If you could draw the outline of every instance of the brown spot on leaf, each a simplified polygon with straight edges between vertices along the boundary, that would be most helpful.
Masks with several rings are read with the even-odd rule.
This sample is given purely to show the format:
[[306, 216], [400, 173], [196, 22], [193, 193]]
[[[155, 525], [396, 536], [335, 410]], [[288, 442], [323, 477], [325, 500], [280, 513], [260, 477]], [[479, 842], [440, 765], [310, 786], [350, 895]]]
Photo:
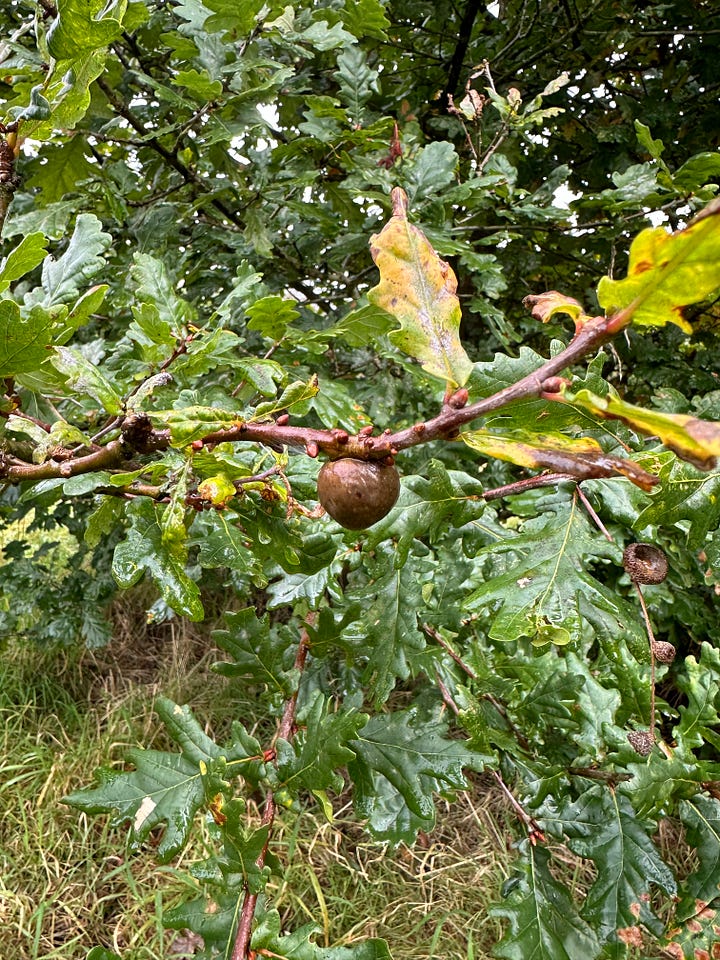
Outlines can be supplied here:
[[653, 263], [648, 261], [639, 261], [638, 263], [634, 264], [631, 272], [633, 276], [634, 275], [643, 273], [653, 268]]
[[[643, 944], [641, 931], [639, 927], [618, 928], [617, 932], [618, 938], [625, 944], [630, 947], [641, 948]], [[637, 904], [632, 906], [638, 906]]]
[[681, 947], [679, 944], [675, 944], [669, 943], [664, 948], [666, 953], [674, 960], [683, 960], [684, 955]]

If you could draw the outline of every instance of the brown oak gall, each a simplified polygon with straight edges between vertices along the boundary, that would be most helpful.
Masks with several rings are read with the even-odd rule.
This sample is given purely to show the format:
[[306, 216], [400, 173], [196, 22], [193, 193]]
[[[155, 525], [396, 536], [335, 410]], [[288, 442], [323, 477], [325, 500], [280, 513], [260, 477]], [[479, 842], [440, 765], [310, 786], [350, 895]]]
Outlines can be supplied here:
[[668, 565], [665, 553], [660, 549], [650, 544], [644, 543], [632, 543], [626, 547], [623, 556], [623, 566], [635, 584], [657, 584], [663, 582], [667, 575]]
[[365, 529], [383, 518], [394, 505], [398, 497], [400, 488], [399, 475], [395, 467], [384, 463], [359, 460], [351, 458], [341, 458], [324, 464], [318, 476], [318, 498], [327, 513], [343, 527], [353, 530]]

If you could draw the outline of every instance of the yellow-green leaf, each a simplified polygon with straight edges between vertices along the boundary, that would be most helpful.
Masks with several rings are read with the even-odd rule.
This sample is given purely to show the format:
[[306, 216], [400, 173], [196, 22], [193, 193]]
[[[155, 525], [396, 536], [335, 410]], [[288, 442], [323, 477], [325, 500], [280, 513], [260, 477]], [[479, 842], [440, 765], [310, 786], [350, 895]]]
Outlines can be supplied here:
[[298, 405], [304, 404], [315, 397], [320, 389], [317, 375], [313, 374], [307, 382], [297, 381], [292, 383], [275, 399], [257, 405], [253, 417], [249, 418], [249, 422], [262, 421], [279, 412], [293, 409], [297, 412]]
[[14, 281], [24, 276], [44, 260], [47, 255], [47, 240], [42, 233], [36, 232], [25, 236], [21, 242], [0, 262], [0, 293], [4, 292]]
[[664, 413], [631, 405], [612, 395], [601, 397], [582, 389], [575, 394], [564, 392], [564, 399], [604, 419], [618, 419], [639, 433], [658, 437], [662, 443], [679, 457], [701, 470], [708, 471], [714, 468], [720, 455], [720, 423], [702, 420], [686, 415]]
[[57, 7], [57, 16], [48, 33], [47, 38], [49, 52], [56, 60], [74, 60], [83, 53], [107, 46], [120, 37], [122, 30], [122, 18], [127, 4], [123, 1], [108, 5], [101, 0], [59, 0]]
[[400, 328], [389, 334], [391, 342], [410, 356], [420, 361], [426, 372], [455, 386], [464, 385], [472, 370], [472, 364], [459, 339], [461, 311], [457, 293], [457, 280], [450, 266], [441, 260], [421, 230], [409, 223], [407, 216], [407, 196], [399, 187], [392, 191], [393, 215], [380, 233], [371, 239], [371, 253], [380, 273], [380, 283], [367, 293], [370, 302], [391, 314], [400, 324]]
[[217, 474], [206, 479], [199, 484], [198, 489], [198, 494], [204, 499], [209, 501], [216, 506], [225, 504], [237, 494], [235, 487], [229, 478], [224, 474]]
[[671, 321], [688, 333], [693, 331], [684, 316], [684, 307], [707, 298], [720, 288], [720, 201], [715, 200], [685, 229], [671, 234], [662, 227], [646, 229], [637, 236], [631, 245], [627, 278], [618, 281], [603, 277], [597, 288], [598, 301], [609, 316], [625, 310], [624, 325], [631, 321], [638, 325], [661, 326]]
[[531, 469], [549, 469], [555, 472], [568, 474], [580, 480], [594, 478], [624, 476], [642, 489], [649, 490], [658, 482], [657, 478], [645, 471], [632, 461], [606, 454], [597, 442], [588, 438], [573, 439], [560, 434], [548, 435], [517, 431], [511, 435], [501, 435], [484, 431], [472, 431], [461, 434], [461, 439], [469, 446], [484, 455], [516, 464]]

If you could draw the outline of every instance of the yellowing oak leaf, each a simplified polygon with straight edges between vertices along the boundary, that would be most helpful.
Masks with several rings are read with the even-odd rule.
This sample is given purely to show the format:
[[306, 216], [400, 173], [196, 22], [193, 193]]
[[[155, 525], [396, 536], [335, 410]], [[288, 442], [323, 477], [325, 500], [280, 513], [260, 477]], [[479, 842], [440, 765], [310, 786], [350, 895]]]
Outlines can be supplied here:
[[689, 334], [693, 330], [683, 315], [685, 307], [708, 298], [720, 288], [720, 201], [715, 200], [686, 229], [670, 234], [662, 227], [650, 228], [640, 232], [631, 245], [627, 278], [620, 280], [603, 277], [597, 287], [598, 301], [608, 315], [622, 313], [623, 327], [630, 323], [657, 326], [672, 322]]
[[597, 442], [589, 438], [572, 438], [559, 434], [546, 435], [522, 431], [515, 432], [511, 435], [502, 435], [481, 430], [462, 433], [460, 438], [469, 446], [487, 457], [492, 457], [532, 469], [549, 469], [555, 472], [567, 474], [579, 480], [595, 478], [623, 476], [642, 489], [650, 491], [659, 479], [648, 473], [632, 461], [606, 454]]
[[390, 341], [404, 352], [420, 361], [426, 372], [454, 386], [462, 386], [470, 375], [472, 364], [459, 339], [461, 312], [457, 291], [457, 279], [449, 265], [441, 259], [423, 233], [407, 220], [407, 195], [399, 187], [392, 191], [393, 215], [380, 233], [371, 239], [371, 253], [380, 273], [380, 283], [367, 294], [370, 302], [386, 311], [399, 321], [400, 328], [389, 333]]
[[708, 471], [714, 468], [720, 455], [720, 423], [702, 420], [688, 415], [672, 414], [646, 409], [632, 405], [613, 395], [600, 397], [587, 390], [581, 390], [576, 393], [564, 392], [564, 399], [575, 406], [580, 407], [603, 419], [617, 419], [639, 433], [658, 437], [664, 446], [676, 453], [678, 457], [690, 463], [698, 469]]

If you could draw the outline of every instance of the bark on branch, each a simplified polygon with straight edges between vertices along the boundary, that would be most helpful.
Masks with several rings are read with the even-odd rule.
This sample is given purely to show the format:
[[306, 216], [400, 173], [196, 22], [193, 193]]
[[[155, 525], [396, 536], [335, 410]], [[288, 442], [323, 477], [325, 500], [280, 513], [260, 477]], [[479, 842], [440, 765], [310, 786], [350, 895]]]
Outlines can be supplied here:
[[[546, 395], [548, 381], [576, 362], [597, 349], [625, 327], [623, 313], [609, 318], [595, 317], [584, 324], [564, 350], [515, 383], [482, 400], [463, 406], [466, 397], [446, 403], [436, 417], [396, 432], [388, 430], [374, 437], [368, 428], [354, 436], [341, 429], [322, 430], [272, 421], [268, 422], [239, 421], [237, 427], [209, 433], [198, 442], [200, 446], [228, 442], [249, 442], [262, 444], [277, 450], [287, 447], [304, 449], [307, 455], [315, 458], [321, 453], [331, 458], [350, 457], [365, 460], [383, 460], [413, 446], [433, 441], [454, 439], [462, 426], [516, 401]], [[0, 459], [0, 478], [10, 483], [32, 482], [118, 468], [135, 454], [145, 454], [170, 448], [171, 438], [169, 430], [152, 430], [147, 414], [131, 414], [120, 423], [121, 437], [96, 450], [80, 456], [69, 450], [58, 453], [55, 458], [39, 464]]]

